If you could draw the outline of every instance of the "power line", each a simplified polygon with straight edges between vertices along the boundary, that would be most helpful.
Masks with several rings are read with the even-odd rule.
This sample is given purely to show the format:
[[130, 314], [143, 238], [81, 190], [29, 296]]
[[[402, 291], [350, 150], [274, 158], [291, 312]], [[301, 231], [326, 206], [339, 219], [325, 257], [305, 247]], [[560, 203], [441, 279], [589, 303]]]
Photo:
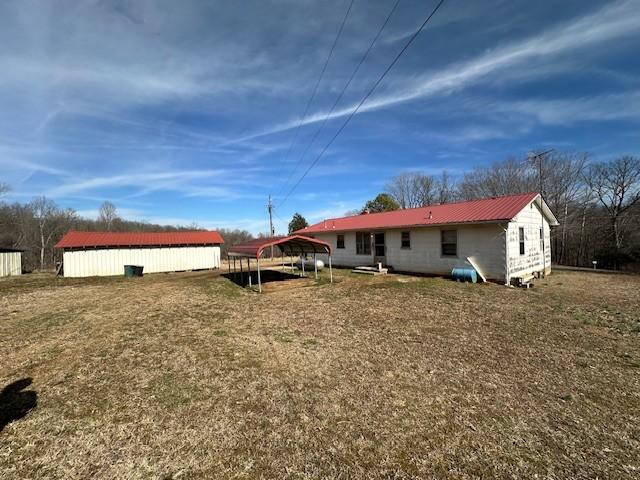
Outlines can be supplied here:
[[366, 59], [385, 28], [396, 9], [399, 4], [400, 0], [396, 0], [396, 1], [385, 20], [357, 65], [350, 76], [344, 87], [334, 102], [331, 108], [323, 120], [320, 126], [316, 131], [311, 140], [307, 145], [295, 166], [290, 172], [278, 193], [287, 185], [303, 160], [310, 148], [324, 128], [325, 125], [333, 112], [343, 97], [348, 88]]
[[436, 6], [400, 51], [367, 93], [343, 123], [335, 134], [325, 146], [296, 183], [289, 191], [278, 207], [282, 206], [297, 187], [316, 164], [354, 116], [365, 102], [375, 90], [411, 44], [428, 23], [443, 4], [445, 0], [440, 0]]
[[308, 113], [310, 107], [317, 93], [320, 84], [339, 39], [341, 35], [352, 7], [355, 0], [351, 0], [330, 50], [319, 76], [311, 96], [307, 103], [302, 117], [296, 128], [294, 136], [283, 161], [282, 160], [280, 172], [281, 172], [284, 165], [288, 159], [299, 134], [300, 129]]
[[286, 224], [288, 222], [285, 220], [277, 214], [275, 210], [274, 209], [273, 213], [278, 219]]

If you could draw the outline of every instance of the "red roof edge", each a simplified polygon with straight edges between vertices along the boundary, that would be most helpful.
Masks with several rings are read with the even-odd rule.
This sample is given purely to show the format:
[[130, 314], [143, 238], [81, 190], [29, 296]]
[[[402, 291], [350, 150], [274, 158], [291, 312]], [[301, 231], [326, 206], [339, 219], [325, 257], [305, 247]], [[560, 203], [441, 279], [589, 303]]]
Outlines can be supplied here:
[[54, 247], [55, 249], [74, 248], [126, 247], [143, 246], [167, 246], [190, 245], [212, 245], [225, 243], [222, 237], [217, 231], [185, 231], [163, 232], [108, 232], [71, 230], [64, 235]]
[[[403, 228], [423, 226], [436, 226], [450, 224], [488, 223], [512, 220], [524, 207], [539, 197], [545, 206], [544, 201], [538, 192], [528, 192], [520, 194], [498, 196], [467, 201], [462, 201], [393, 211], [355, 215], [326, 219], [294, 232], [303, 235], [333, 231], [338, 232], [365, 229]], [[547, 206], [544, 214], [557, 225], [557, 221]]]

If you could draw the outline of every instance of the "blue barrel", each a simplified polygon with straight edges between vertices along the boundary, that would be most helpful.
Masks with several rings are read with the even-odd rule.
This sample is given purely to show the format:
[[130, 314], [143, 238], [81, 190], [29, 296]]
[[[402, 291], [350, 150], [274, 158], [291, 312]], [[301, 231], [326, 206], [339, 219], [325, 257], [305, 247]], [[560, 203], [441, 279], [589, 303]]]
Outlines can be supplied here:
[[477, 274], [476, 270], [472, 268], [460, 267], [456, 267], [452, 269], [451, 275], [453, 280], [466, 282], [477, 283]]

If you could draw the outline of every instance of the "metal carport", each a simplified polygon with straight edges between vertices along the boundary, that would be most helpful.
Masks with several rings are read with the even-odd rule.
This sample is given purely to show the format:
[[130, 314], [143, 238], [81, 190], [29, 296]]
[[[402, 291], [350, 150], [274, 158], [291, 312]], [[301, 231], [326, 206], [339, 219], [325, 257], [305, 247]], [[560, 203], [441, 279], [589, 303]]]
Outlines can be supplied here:
[[[231, 273], [231, 263], [230, 259], [234, 258], [234, 274], [236, 271], [235, 262], [236, 258], [240, 260], [240, 270], [242, 274], [242, 259], [246, 257], [249, 275], [249, 285], [251, 285], [250, 266], [250, 260], [255, 259], [257, 263], [257, 274], [259, 291], [262, 291], [260, 271], [260, 258], [264, 250], [273, 246], [277, 246], [284, 257], [285, 253], [290, 256], [299, 255], [313, 254], [315, 277], [317, 279], [316, 253], [328, 254], [330, 277], [331, 284], [333, 281], [331, 259], [331, 245], [325, 242], [314, 238], [298, 235], [291, 236], [286, 236], [262, 238], [232, 246], [228, 252], [229, 260], [229, 273]], [[302, 263], [302, 274], [304, 277], [304, 260]]]

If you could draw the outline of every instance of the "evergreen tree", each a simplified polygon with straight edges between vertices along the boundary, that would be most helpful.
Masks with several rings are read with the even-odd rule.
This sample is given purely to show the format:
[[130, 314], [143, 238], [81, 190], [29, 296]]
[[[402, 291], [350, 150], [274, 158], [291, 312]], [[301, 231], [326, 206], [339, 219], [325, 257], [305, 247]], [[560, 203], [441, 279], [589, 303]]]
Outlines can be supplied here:
[[300, 213], [295, 213], [293, 216], [291, 221], [288, 226], [288, 230], [289, 234], [291, 234], [298, 230], [309, 226], [307, 221]]

